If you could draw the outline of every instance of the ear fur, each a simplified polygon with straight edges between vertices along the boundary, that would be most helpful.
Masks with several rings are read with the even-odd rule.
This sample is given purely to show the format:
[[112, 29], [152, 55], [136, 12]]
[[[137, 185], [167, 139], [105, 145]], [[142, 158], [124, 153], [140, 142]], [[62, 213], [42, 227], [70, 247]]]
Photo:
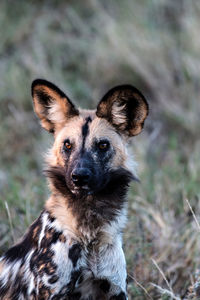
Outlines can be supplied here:
[[39, 118], [41, 122], [42, 127], [48, 131], [53, 132], [69, 118], [79, 115], [78, 111], [73, 104], [65, 94], [56, 86], [50, 82], [42, 79], [35, 79], [32, 84], [32, 93], [34, 108], [35, 112]]
[[134, 87], [130, 85], [122, 85], [113, 88], [109, 90], [99, 103], [97, 107], [96, 115], [101, 118], [105, 118], [109, 122], [120, 132], [129, 136], [134, 136], [139, 134], [143, 128], [144, 122], [148, 114], [148, 104], [141, 92]]

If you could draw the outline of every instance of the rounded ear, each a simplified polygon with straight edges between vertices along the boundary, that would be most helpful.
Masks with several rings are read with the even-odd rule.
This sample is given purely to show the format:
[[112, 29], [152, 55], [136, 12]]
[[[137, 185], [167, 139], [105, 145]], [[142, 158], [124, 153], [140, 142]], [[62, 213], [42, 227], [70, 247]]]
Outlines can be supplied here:
[[32, 84], [32, 95], [35, 113], [39, 118], [41, 122], [42, 127], [49, 131], [49, 132], [53, 132], [69, 118], [79, 115], [79, 111], [75, 107], [66, 95], [56, 86], [50, 82], [42, 79], [35, 79]]
[[109, 90], [99, 103], [97, 107], [96, 115], [101, 118], [105, 118], [109, 122], [120, 132], [129, 136], [134, 136], [139, 134], [143, 128], [144, 122], [148, 114], [149, 109], [148, 108], [148, 104], [141, 92], [134, 87], [130, 85], [122, 85], [113, 88]]

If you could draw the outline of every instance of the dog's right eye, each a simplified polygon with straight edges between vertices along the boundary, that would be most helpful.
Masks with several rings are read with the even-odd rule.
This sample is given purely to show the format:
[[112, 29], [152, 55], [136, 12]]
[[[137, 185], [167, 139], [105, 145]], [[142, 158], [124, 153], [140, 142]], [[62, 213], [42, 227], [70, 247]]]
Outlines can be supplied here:
[[72, 145], [69, 140], [70, 139], [68, 139], [64, 141], [64, 146], [63, 147], [65, 151], [67, 151], [71, 150], [72, 146]]
[[107, 151], [108, 150], [110, 145], [108, 141], [104, 140], [106, 141], [103, 140], [99, 142], [98, 145], [98, 149], [102, 150], [103, 151]]

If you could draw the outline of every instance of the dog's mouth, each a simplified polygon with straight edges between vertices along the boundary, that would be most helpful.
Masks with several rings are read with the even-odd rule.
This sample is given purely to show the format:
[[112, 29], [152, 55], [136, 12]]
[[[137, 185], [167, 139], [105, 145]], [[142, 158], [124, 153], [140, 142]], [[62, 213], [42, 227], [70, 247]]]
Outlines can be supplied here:
[[[87, 196], [93, 195], [97, 195], [103, 191], [105, 189], [109, 182], [108, 178], [103, 178], [105, 179], [101, 181], [99, 185], [99, 182], [94, 182], [91, 187], [91, 185], [83, 185], [79, 187], [73, 185], [72, 184], [70, 189], [73, 195], [83, 198]], [[111, 190], [110, 192], [112, 192]]]
[[94, 193], [88, 185], [84, 185], [80, 187], [74, 186], [71, 190], [71, 192], [76, 195], [77, 195], [81, 196], [80, 195], [84, 196], [91, 195]]

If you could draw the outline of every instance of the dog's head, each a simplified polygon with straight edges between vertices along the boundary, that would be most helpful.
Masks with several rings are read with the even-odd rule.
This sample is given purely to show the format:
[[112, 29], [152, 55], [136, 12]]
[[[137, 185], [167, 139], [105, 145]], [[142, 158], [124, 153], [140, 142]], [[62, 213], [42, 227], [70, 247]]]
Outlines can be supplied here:
[[84, 110], [76, 108], [69, 98], [58, 88], [53, 84], [45, 80], [38, 79], [33, 82], [32, 87], [32, 93], [35, 112], [40, 119], [42, 127], [54, 134], [55, 141], [48, 157], [48, 163], [50, 167], [47, 175], [52, 179], [54, 188], [63, 193], [66, 191], [70, 192], [76, 196], [102, 193], [100, 192], [110, 184], [109, 188], [114, 190], [118, 177], [122, 182], [128, 173], [130, 178], [129, 159], [127, 149], [127, 143], [130, 137], [137, 135], [141, 132], [146, 118], [148, 114], [148, 105], [143, 95], [134, 87], [130, 85], [126, 85], [118, 86], [108, 91], [99, 103], [96, 110]]

